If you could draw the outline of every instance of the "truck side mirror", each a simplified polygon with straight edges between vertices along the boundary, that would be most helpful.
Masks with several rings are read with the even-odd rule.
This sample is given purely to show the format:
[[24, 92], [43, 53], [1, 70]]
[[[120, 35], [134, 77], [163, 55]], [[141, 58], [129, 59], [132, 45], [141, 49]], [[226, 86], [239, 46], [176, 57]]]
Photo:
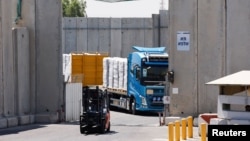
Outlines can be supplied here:
[[174, 71], [172, 69], [170, 72], [169, 70], [167, 74], [168, 76], [168, 81], [172, 83], [174, 82]]

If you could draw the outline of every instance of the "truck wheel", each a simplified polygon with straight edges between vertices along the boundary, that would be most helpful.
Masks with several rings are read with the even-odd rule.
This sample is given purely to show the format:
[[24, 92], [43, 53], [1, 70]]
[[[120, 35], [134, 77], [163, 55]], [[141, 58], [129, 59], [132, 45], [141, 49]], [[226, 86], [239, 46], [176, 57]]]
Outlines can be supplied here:
[[136, 107], [136, 103], [135, 98], [133, 98], [130, 103], [130, 108], [131, 114], [136, 115], [137, 114]]

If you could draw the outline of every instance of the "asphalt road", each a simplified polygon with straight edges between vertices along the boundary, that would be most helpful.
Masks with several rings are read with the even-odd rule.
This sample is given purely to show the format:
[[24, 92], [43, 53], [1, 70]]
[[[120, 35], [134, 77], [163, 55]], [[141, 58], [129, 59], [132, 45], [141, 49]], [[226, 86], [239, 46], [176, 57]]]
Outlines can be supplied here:
[[71, 122], [56, 124], [35, 124], [23, 126], [14, 127], [5, 129], [0, 129], [0, 141], [83, 141], [81, 140], [90, 141], [149, 141], [168, 141], [168, 126], [159, 126], [159, 117], [155, 114], [147, 114], [143, 113], [138, 115], [132, 115], [123, 111], [111, 111], [111, 127], [110, 132], [103, 134], [94, 133], [84, 134], [80, 134], [79, 123], [77, 122]]

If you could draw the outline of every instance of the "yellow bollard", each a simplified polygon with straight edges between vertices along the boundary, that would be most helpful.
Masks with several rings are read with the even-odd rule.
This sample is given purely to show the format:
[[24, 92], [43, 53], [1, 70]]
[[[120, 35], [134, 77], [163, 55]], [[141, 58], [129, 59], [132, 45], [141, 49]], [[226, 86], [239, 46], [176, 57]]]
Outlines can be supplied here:
[[182, 120], [182, 124], [181, 122], [182, 126], [182, 140], [186, 140], [186, 119], [184, 117]]
[[177, 120], [175, 122], [175, 141], [180, 141], [180, 122], [181, 121]]
[[188, 138], [193, 138], [193, 120], [192, 116], [190, 116], [187, 118], [188, 122]]
[[173, 124], [174, 123], [170, 122], [168, 124], [168, 141], [173, 141], [173, 135], [174, 133], [173, 128]]
[[206, 129], [207, 131], [206, 127], [206, 123], [201, 123], [201, 141], [206, 141]]

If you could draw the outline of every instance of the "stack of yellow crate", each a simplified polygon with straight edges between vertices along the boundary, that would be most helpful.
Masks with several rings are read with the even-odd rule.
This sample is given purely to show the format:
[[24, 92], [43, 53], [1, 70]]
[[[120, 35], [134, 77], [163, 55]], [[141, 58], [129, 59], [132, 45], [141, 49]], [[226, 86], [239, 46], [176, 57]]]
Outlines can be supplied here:
[[82, 58], [82, 54], [78, 54], [72, 53], [71, 56], [71, 82], [74, 83], [78, 83], [83, 81], [83, 76], [82, 71], [83, 73]]
[[71, 82], [82, 82], [83, 86], [92, 85], [102, 85], [103, 81], [103, 59], [104, 57], [108, 57], [108, 54], [106, 53], [72, 53], [71, 55], [72, 59], [71, 68]]

